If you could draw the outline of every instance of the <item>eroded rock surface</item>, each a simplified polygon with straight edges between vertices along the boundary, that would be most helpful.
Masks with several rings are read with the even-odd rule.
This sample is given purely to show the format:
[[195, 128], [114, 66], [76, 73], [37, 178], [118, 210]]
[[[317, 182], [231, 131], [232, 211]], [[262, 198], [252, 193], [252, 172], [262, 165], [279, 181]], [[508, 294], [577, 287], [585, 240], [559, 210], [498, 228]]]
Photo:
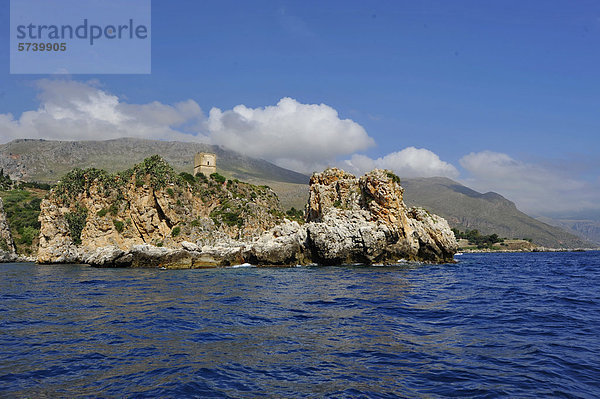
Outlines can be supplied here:
[[6, 214], [4, 210], [2, 199], [0, 197], [0, 262], [9, 262], [13, 261], [17, 259], [16, 251], [12, 237], [6, 217]]
[[[375, 170], [359, 178], [338, 169], [331, 169], [312, 175], [305, 224], [284, 219], [275, 196], [270, 190], [237, 182], [217, 183], [209, 181], [183, 184], [168, 174], [165, 185], [152, 184], [153, 175], [141, 175], [139, 168], [135, 174], [125, 176], [129, 179], [108, 184], [105, 177], [85, 180], [84, 187], [70, 197], [58, 189], [42, 203], [40, 245], [37, 259], [39, 263], [80, 262], [100, 266], [187, 268], [222, 266], [245, 263], [268, 265], [375, 263], [396, 263], [400, 260], [439, 262], [451, 262], [457, 247], [454, 235], [444, 219], [419, 208], [407, 208], [403, 201], [403, 191], [397, 176], [388, 171]], [[80, 231], [74, 228], [80, 220]]]

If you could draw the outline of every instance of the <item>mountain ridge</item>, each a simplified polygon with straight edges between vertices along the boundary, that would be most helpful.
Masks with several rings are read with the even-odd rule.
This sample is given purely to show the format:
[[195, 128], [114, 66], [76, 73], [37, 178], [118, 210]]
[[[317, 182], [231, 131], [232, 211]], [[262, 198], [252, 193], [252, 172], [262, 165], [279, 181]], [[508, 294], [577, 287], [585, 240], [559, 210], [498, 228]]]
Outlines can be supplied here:
[[19, 139], [0, 145], [0, 168], [9, 174], [12, 179], [25, 180], [53, 183], [74, 168], [92, 167], [113, 172], [125, 169], [154, 154], [159, 154], [169, 162], [178, 171], [192, 172], [194, 155], [198, 152], [214, 152], [217, 156], [217, 168], [234, 178], [245, 179], [260, 179], [297, 184], [308, 184], [309, 176], [280, 167], [264, 160], [253, 158], [218, 146], [202, 143], [152, 140], [127, 137], [109, 140], [65, 141], [34, 139]]
[[562, 247], [569, 248], [580, 248], [594, 246], [590, 242], [555, 226], [542, 222], [518, 210], [515, 203], [494, 192], [480, 193], [448, 178], [442, 177], [430, 178], [402, 178], [402, 185], [405, 189], [405, 200], [408, 206], [421, 206], [447, 219], [450, 225], [461, 230], [476, 229], [485, 234], [497, 234], [502, 237], [511, 238], [529, 238], [539, 245], [556, 248]]

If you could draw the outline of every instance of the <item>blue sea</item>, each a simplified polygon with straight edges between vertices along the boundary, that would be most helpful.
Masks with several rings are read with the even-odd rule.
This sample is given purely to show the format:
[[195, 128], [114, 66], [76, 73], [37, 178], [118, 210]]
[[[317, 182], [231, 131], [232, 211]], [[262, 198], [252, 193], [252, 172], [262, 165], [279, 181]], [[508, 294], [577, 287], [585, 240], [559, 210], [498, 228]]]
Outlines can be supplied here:
[[575, 253], [473, 254], [457, 255], [458, 264], [434, 265], [411, 264], [380, 267], [343, 266], [337, 267], [259, 268], [248, 267], [198, 270], [100, 269], [79, 265], [3, 264], [0, 268], [0, 397], [54, 398], [59, 397], [213, 398], [284, 397], [378, 398], [415, 397], [539, 398], [543, 397], [600, 398], [600, 252]]

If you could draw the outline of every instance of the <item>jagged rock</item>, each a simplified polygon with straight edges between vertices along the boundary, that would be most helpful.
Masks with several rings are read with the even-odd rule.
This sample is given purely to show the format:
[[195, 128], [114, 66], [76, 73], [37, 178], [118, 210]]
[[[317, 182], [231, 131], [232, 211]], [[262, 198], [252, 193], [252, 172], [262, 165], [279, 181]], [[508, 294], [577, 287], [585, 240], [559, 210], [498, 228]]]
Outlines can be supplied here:
[[413, 234], [419, 240], [419, 248], [418, 253], [419, 257], [425, 260], [452, 259], [457, 249], [457, 243], [454, 235], [446, 220], [438, 216], [431, 214], [422, 208], [412, 207], [408, 211], [409, 221], [414, 231]]
[[7, 221], [6, 216], [3, 205], [2, 199], [0, 197], [0, 262], [10, 262], [15, 261], [17, 257], [15, 248], [11, 233]]
[[80, 250], [74, 245], [70, 235], [68, 225], [63, 215], [67, 211], [64, 209], [60, 209], [58, 205], [48, 200], [43, 200], [40, 206], [42, 210], [39, 216], [40, 226], [40, 240], [37, 259], [38, 263], [46, 264], [47, 263], [75, 263], [82, 262]]
[[298, 222], [286, 220], [285, 222], [275, 227], [263, 235], [257, 240], [246, 247], [244, 251], [243, 257], [246, 262], [257, 264], [285, 265], [296, 264], [305, 264], [311, 262], [306, 250], [307, 231], [305, 227], [299, 225]]
[[[273, 215], [281, 215], [276, 199], [267, 189], [231, 181], [226, 185], [209, 182], [199, 187], [174, 185], [175, 178], [167, 173], [160, 185], [152, 184], [155, 175], [138, 176], [134, 174], [125, 182], [96, 177], [85, 181], [85, 185], [77, 191], [75, 200], [67, 201], [69, 192], [54, 192], [42, 203], [40, 217], [41, 227], [38, 263], [83, 262], [97, 266], [181, 268], [212, 267], [246, 263], [266, 265], [370, 263], [395, 263], [400, 259], [436, 262], [451, 262], [457, 246], [454, 236], [445, 220], [420, 208], [407, 209], [403, 201], [403, 191], [397, 176], [386, 170], [375, 170], [359, 178], [336, 168], [312, 175], [305, 224], [279, 219]], [[78, 246], [71, 236], [74, 232], [67, 219], [82, 206], [87, 211], [81, 232], [81, 242]], [[229, 211], [230, 204], [237, 201], [239, 213]], [[158, 162], [162, 174], [169, 167]], [[115, 183], [121, 191], [114, 191]], [[79, 187], [77, 181], [71, 186]]]
[[98, 247], [95, 251], [88, 255], [83, 259], [83, 263], [85, 263], [97, 266], [112, 265], [117, 264], [117, 259], [121, 258], [126, 253], [117, 246]]
[[456, 240], [446, 221], [442, 218], [417, 209], [408, 210], [403, 201], [403, 191], [398, 177], [388, 171], [375, 169], [359, 179], [338, 169], [333, 168], [313, 175], [307, 208], [307, 247], [315, 261], [327, 264], [350, 263], [393, 263], [400, 259], [446, 262], [453, 261], [453, 255], [457, 248]]
[[386, 262], [393, 262], [398, 256], [387, 256], [390, 248], [395, 242], [397, 238], [392, 230], [386, 224], [371, 222], [369, 218], [370, 214], [364, 210], [354, 211], [342, 211], [335, 209], [324, 215], [321, 222], [313, 222], [306, 225], [307, 235], [307, 245], [314, 261], [321, 264], [375, 263]]
[[437, 262], [451, 262], [457, 247], [454, 235], [444, 219], [419, 208], [407, 209], [403, 202], [403, 190], [397, 177], [388, 171], [375, 170], [359, 179], [339, 169], [330, 169], [313, 175], [307, 207], [307, 223], [301, 226], [294, 222], [287, 222], [275, 227], [250, 245], [245, 252], [245, 259], [251, 263], [270, 264], [316, 263], [323, 264], [366, 263], [395, 263], [401, 259]]
[[200, 247], [197, 244], [186, 241], [182, 241], [181, 244], [182, 248], [188, 251], [196, 252], [200, 251]]

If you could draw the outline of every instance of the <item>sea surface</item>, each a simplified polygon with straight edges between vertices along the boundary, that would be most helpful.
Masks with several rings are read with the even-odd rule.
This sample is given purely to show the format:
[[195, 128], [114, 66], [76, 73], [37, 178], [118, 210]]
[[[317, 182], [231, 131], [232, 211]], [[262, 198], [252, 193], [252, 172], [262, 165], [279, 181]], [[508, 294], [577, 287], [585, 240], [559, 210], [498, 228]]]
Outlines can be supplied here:
[[61, 397], [217, 398], [222, 397], [366, 397], [370, 398], [421, 397], [600, 398], [600, 252], [576, 253], [464, 254], [458, 264], [440, 265], [411, 264], [381, 267], [344, 266], [340, 267], [258, 268], [247, 267], [205, 270], [99, 269], [81, 265], [2, 264], [0, 270], [0, 397], [56, 398]]

